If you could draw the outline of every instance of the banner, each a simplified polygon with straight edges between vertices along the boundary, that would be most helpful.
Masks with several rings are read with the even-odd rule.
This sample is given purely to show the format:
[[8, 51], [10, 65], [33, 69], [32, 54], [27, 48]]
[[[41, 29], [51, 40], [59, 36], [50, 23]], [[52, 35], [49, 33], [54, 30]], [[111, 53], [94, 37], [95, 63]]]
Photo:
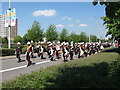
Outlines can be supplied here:
[[10, 22], [11, 20], [10, 24], [11, 26], [15, 26], [16, 22], [16, 12], [15, 7], [13, 10], [12, 8], [10, 14], [8, 9], [5, 13], [5, 27], [8, 27], [9, 25], [9, 14], [10, 16]]
[[8, 27], [9, 25], [9, 11], [8, 9], [5, 13], [5, 27]]
[[11, 26], [15, 26], [16, 22], [16, 12], [15, 8], [13, 9], [11, 9]]

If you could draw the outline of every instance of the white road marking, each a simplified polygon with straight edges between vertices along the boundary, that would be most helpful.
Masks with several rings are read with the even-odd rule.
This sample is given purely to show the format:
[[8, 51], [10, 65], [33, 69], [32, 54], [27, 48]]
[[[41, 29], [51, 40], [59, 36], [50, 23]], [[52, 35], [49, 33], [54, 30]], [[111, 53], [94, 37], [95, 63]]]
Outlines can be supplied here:
[[[0, 74], [2, 72], [5, 72], [18, 69], [27, 67], [27, 65], [25, 65], [23, 66], [11, 68], [10, 69], [0, 70]], [[34, 64], [37, 65], [45, 63], [50, 62], [50, 60], [45, 61], [36, 63]]]

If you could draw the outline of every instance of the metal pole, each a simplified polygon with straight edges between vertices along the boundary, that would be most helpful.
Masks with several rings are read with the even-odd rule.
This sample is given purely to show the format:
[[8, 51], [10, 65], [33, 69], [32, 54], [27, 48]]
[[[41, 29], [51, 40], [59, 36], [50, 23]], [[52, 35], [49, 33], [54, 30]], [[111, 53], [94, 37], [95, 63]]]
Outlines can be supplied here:
[[11, 14], [11, 9], [10, 0], [9, 1], [9, 24], [8, 29], [9, 27], [9, 32], [8, 43], [8, 47], [10, 50], [10, 38], [11, 26], [11, 17], [10, 19], [11, 15], [10, 12]]
[[90, 34], [89, 36], [89, 44], [90, 42]]

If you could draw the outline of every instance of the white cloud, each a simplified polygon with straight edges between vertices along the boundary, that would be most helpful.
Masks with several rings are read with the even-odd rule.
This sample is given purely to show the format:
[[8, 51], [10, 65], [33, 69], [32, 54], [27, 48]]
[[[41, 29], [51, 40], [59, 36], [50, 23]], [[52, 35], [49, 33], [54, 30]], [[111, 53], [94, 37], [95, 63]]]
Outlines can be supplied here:
[[56, 25], [56, 27], [63, 27], [65, 26], [61, 24], [57, 24], [59, 25]]
[[80, 24], [79, 27], [85, 27], [89, 25], [84, 24]]
[[55, 16], [56, 12], [56, 10], [52, 9], [48, 9], [50, 10], [41, 10], [35, 11], [33, 12], [33, 16]]
[[74, 27], [74, 25], [72, 24], [68, 24], [68, 27]]
[[79, 19], [75, 21], [79, 23], [81, 21]]
[[63, 20], [68, 20], [68, 21], [72, 20], [72, 18], [67, 16], [66, 16], [61, 19]]

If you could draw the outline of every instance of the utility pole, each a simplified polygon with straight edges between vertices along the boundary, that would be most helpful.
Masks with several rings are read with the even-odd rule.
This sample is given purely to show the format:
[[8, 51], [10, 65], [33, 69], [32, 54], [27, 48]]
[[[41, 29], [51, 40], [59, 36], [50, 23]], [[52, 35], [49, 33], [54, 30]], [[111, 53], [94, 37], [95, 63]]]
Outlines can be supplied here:
[[11, 46], [10, 42], [10, 38], [11, 28], [11, 7], [10, 0], [8, 2], [9, 6], [8, 4], [9, 10], [8, 8], [9, 12], [9, 27], [8, 25], [9, 30], [8, 28], [9, 32], [7, 33], [9, 33], [8, 42], [8, 47], [10, 50], [10, 44]]

